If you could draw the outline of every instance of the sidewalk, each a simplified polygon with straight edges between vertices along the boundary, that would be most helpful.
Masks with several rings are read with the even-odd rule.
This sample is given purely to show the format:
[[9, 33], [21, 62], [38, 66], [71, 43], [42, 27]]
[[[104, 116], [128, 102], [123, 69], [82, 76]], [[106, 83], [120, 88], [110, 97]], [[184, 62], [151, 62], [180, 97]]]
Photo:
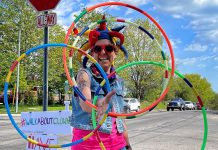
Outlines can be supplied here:
[[[13, 118], [14, 116], [17, 117], [21, 116], [21, 114], [20, 114], [12, 114]], [[9, 115], [8, 114], [0, 114], [0, 117], [4, 117]]]

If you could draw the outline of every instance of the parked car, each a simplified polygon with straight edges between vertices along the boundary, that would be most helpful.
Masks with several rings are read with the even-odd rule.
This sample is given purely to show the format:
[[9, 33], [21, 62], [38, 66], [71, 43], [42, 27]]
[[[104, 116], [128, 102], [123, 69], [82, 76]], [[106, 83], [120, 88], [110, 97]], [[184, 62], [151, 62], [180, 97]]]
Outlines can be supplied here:
[[194, 110], [195, 108], [194, 104], [192, 103], [194, 102], [189, 101], [185, 101], [185, 109], [188, 110]]
[[[8, 96], [8, 101], [9, 105], [11, 103], [13, 103], [13, 95], [11, 94], [9, 95]], [[3, 103], [4, 105], [4, 95], [2, 95], [4, 94], [0, 95], [0, 103]], [[14, 100], [15, 102], [15, 99]]]
[[203, 109], [202, 108], [199, 102], [195, 103], [197, 104], [197, 109], [199, 110]]
[[197, 110], [197, 103], [195, 102], [193, 102], [194, 108], [194, 110]]
[[126, 102], [124, 100], [123, 111], [125, 113], [130, 113], [131, 109], [130, 111], [130, 105]]
[[176, 98], [172, 100], [167, 104], [167, 110], [168, 112], [171, 108], [172, 111], [174, 111], [174, 109], [179, 109], [180, 111], [185, 110], [185, 103], [183, 99], [181, 98]]
[[140, 103], [138, 99], [134, 98], [124, 98], [124, 100], [130, 107], [130, 111], [136, 111], [136, 112], [140, 110]]

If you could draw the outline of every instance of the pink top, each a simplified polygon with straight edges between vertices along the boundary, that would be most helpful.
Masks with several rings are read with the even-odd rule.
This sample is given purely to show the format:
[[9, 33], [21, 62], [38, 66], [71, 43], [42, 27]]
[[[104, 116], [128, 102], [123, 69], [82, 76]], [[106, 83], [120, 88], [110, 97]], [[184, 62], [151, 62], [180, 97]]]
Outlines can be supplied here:
[[[126, 146], [126, 143], [123, 134], [118, 132], [116, 126], [116, 119], [112, 117], [113, 125], [111, 134], [108, 134], [100, 132], [99, 133], [100, 138], [104, 145], [107, 150], [117, 150], [121, 149]], [[101, 148], [98, 141], [96, 136], [94, 135], [87, 140], [81, 143], [71, 147], [71, 150], [101, 150]], [[74, 128], [73, 131], [73, 137], [72, 141], [75, 141], [80, 139], [85, 136], [91, 132], [90, 130], [83, 130]]]

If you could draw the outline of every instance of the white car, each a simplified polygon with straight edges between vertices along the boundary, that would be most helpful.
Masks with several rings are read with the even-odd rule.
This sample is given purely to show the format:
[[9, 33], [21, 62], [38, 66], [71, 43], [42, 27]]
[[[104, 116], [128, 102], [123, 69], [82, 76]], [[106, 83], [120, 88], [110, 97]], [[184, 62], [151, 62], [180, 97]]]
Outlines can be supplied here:
[[189, 101], [185, 101], [185, 109], [192, 110], [196, 109], [195, 108], [194, 104], [192, 103], [194, 102]]
[[124, 101], [129, 105], [130, 109], [130, 111], [136, 111], [136, 112], [140, 110], [140, 103], [138, 99], [134, 98], [124, 98]]

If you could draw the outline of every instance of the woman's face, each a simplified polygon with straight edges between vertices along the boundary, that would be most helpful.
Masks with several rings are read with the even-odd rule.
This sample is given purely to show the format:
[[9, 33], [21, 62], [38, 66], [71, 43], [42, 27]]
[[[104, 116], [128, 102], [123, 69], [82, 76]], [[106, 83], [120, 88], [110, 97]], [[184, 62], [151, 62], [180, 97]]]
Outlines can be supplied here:
[[113, 46], [110, 40], [104, 39], [100, 39], [102, 40], [98, 40], [95, 44], [95, 46], [99, 46], [102, 48], [97, 50], [99, 51], [97, 52], [96, 53], [93, 49], [92, 51], [92, 55], [98, 62], [104, 70], [105, 72], [109, 73], [110, 69], [111, 66], [114, 60], [116, 55], [115, 56], [115, 51], [113, 50], [110, 52], [107, 51], [105, 47], [109, 46], [110, 49], [110, 46]]

